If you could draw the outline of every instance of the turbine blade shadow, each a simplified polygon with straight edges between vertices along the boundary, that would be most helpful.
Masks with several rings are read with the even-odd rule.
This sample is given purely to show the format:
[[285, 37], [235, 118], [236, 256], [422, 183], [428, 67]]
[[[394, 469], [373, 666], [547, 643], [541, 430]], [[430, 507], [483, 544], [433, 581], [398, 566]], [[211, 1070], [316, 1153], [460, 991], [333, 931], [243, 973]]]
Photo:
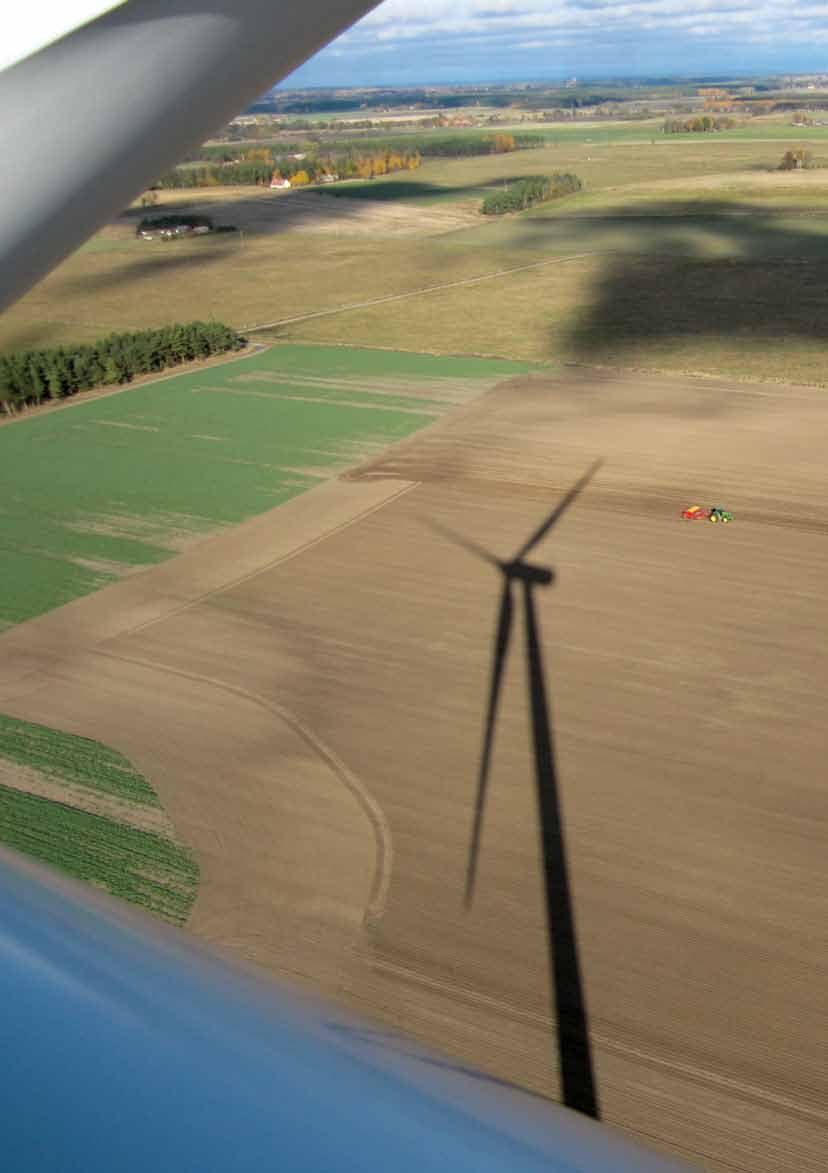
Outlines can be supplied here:
[[553, 1009], [558, 1029], [558, 1058], [563, 1104], [595, 1119], [600, 1118], [573, 907], [570, 890], [552, 730], [549, 713], [541, 648], [531, 583], [524, 582], [524, 599], [533, 744], [536, 770], [536, 787], [541, 845], [549, 959], [553, 991]]
[[459, 534], [442, 524], [429, 519], [423, 519], [423, 524], [455, 544], [499, 569], [502, 569], [501, 561], [483, 547], [471, 540]]
[[515, 555], [514, 561], [518, 562], [525, 558], [555, 524], [566, 510], [587, 485], [602, 464], [603, 460], [597, 460], [581, 477], [564, 496], [552, 512]]
[[467, 909], [471, 907], [475, 886], [485, 803], [498, 704], [513, 618], [513, 603], [510, 579], [505, 577], [498, 617], [489, 697], [484, 734], [484, 740], [478, 782], [473, 826], [466, 880], [464, 902]]

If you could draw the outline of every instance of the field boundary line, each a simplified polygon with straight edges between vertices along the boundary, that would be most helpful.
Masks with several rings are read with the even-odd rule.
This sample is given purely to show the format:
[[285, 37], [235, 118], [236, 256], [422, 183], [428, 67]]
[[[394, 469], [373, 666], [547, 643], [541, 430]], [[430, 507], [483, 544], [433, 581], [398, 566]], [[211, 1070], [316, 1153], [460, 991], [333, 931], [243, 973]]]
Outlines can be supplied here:
[[366, 816], [374, 834], [376, 859], [369, 897], [363, 916], [363, 924], [380, 919], [384, 910], [390, 886], [393, 859], [393, 847], [390, 825], [380, 805], [369, 789], [332, 749], [299, 717], [283, 705], [269, 700], [256, 692], [214, 677], [177, 668], [152, 660], [97, 648], [92, 650], [93, 654], [176, 676], [210, 686], [249, 701], [280, 719], [300, 737], [324, 762], [356, 800]]
[[[320, 543], [339, 533], [383, 508], [420, 485], [420, 482], [407, 482], [393, 493], [345, 521], [340, 523], [289, 551], [230, 581], [194, 597], [177, 607], [173, 608], [161, 615], [125, 630], [110, 638], [120, 638], [132, 635], [184, 612], [189, 609], [255, 578], [259, 575], [276, 567], [313, 548]], [[267, 515], [258, 514], [252, 521]], [[85, 598], [94, 597], [94, 593]], [[156, 567], [149, 567], [150, 572]], [[273, 513], [281, 507], [277, 506]]]
[[249, 325], [239, 328], [242, 333], [251, 333], [290, 324], [408, 298], [496, 279], [510, 275], [551, 265], [560, 264], [596, 256], [611, 255], [612, 250], [598, 250], [548, 259], [480, 275], [375, 298], [360, 302], [347, 304], [281, 319], [269, 323]]

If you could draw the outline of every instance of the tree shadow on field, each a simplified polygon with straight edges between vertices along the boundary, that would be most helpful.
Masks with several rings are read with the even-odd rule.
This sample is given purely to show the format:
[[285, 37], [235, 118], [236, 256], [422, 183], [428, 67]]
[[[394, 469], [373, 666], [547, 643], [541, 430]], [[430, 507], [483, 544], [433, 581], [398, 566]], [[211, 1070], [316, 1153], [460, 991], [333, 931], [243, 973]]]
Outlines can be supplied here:
[[82, 295], [95, 294], [118, 288], [126, 284], [145, 283], [150, 293], [152, 284], [180, 270], [205, 269], [227, 257], [229, 249], [240, 248], [238, 241], [211, 247], [214, 243], [204, 238], [197, 241], [147, 242], [146, 248], [156, 250], [146, 257], [136, 258], [134, 254], [104, 272], [61, 277], [62, 293]]
[[54, 323], [39, 323], [26, 325], [8, 335], [0, 346], [0, 351], [22, 351], [38, 349], [50, 344], [50, 338], [54, 330]]
[[349, 181], [343, 184], [318, 189], [319, 194], [342, 199], [363, 199], [383, 202], [406, 201], [437, 203], [459, 199], [482, 198], [488, 192], [513, 183], [527, 177], [524, 175], [492, 176], [472, 184], [456, 186], [446, 186], [420, 180]]
[[239, 187], [227, 190], [227, 198], [216, 198], [216, 188], [194, 189], [184, 198], [172, 199], [163, 191], [158, 204], [149, 209], [129, 208], [122, 213], [121, 222], [137, 223], [143, 216], [159, 216], [177, 212], [209, 215], [217, 225], [229, 225], [242, 230], [247, 235], [275, 235], [318, 220], [322, 225], [337, 223], [347, 227], [349, 222], [366, 216], [365, 201], [390, 203], [412, 201], [418, 204], [440, 205], [457, 199], [482, 197], [483, 191], [491, 181], [460, 187], [445, 187], [420, 181], [379, 179], [375, 181], [348, 181], [338, 185], [304, 187], [285, 192]]
[[[144, 218], [174, 213], [208, 214], [216, 225], [229, 225], [241, 231], [164, 242], [157, 240], [144, 242], [148, 254], [138, 259], [133, 251], [100, 273], [64, 278], [66, 293], [98, 293], [131, 282], [163, 278], [177, 270], [205, 268], [234, 255], [244, 258], [245, 240], [285, 233], [295, 229], [328, 229], [340, 226], [347, 232], [348, 224], [364, 220], [371, 200], [380, 203], [414, 200], [413, 211], [424, 206], [437, 209], [445, 205], [447, 211], [455, 197], [480, 198], [500, 183], [511, 183], [515, 177], [505, 177], [463, 187], [442, 187], [429, 183], [402, 180], [348, 183], [339, 188], [310, 188], [288, 193], [243, 194], [245, 189], [236, 189], [231, 199], [200, 198], [198, 188], [187, 199], [165, 201], [163, 194], [159, 203], [150, 208], [127, 208], [115, 223], [131, 228]], [[217, 189], [203, 189], [207, 194]]]
[[822, 343], [828, 340], [828, 221], [815, 212], [712, 200], [700, 208], [698, 204], [652, 203], [578, 225], [587, 238], [608, 240], [608, 233], [616, 233], [619, 243], [595, 287], [593, 301], [578, 314], [564, 344], [572, 357], [582, 362], [622, 360], [625, 352], [649, 342], [653, 345], [707, 339], [749, 348], [753, 343], [798, 340]]
[[481, 200], [490, 192], [525, 177], [521, 175], [494, 175], [469, 184], [451, 186], [407, 178], [345, 181], [337, 184], [305, 187], [285, 192], [272, 192], [260, 188], [240, 187], [226, 189], [227, 198], [215, 198], [218, 188], [193, 189], [175, 199], [171, 193], [161, 191], [159, 203], [149, 208], [128, 208], [121, 214], [120, 223], [136, 224], [142, 218], [180, 212], [206, 214], [217, 224], [231, 225], [250, 235], [270, 235], [282, 233], [318, 221], [325, 227], [336, 223], [344, 226], [365, 216], [364, 202], [389, 203], [410, 203], [414, 206], [447, 206], [462, 200]]

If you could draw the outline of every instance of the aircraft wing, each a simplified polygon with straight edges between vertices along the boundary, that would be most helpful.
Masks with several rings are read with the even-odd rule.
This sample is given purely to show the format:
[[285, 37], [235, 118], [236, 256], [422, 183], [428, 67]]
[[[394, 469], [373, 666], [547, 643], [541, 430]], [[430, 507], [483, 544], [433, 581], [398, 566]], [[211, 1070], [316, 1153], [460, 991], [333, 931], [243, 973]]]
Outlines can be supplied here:
[[311, 1173], [542, 1173], [678, 1173], [687, 1166], [651, 1154], [614, 1131], [535, 1097], [513, 1091], [414, 1047], [400, 1037], [353, 1020], [223, 963], [188, 937], [9, 852], [0, 849], [0, 996], [5, 1007], [1, 1079], [3, 1168], [31, 1173], [146, 1173], [150, 1170], [202, 1173], [261, 1173], [267, 1169]]
[[3, 160], [3, 180], [0, 186], [0, 312], [187, 153], [374, 6], [375, 0], [129, 0], [0, 73], [0, 156]]

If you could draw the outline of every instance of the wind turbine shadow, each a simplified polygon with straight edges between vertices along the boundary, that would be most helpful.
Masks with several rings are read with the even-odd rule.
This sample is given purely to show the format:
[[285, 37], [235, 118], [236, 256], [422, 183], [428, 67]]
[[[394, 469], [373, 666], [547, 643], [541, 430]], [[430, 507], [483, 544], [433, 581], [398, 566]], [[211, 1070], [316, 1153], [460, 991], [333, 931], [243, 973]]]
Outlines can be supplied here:
[[558, 1032], [558, 1054], [563, 1104], [596, 1119], [600, 1117], [575, 921], [570, 888], [554, 746], [534, 600], [528, 584], [524, 590], [529, 685], [536, 772], [536, 790], [541, 841], [550, 971], [552, 975], [554, 1009]]
[[552, 1001], [552, 1011], [557, 1027], [557, 1056], [563, 1104], [595, 1119], [600, 1116], [568, 868], [554, 742], [534, 593], [535, 587], [552, 585], [556, 573], [550, 568], [526, 562], [526, 556], [543, 539], [590, 480], [602, 462], [597, 462], [583, 475], [510, 561], [498, 559], [485, 550], [443, 527], [434, 527], [465, 549], [496, 567], [504, 577], [494, 642], [491, 677], [465, 890], [465, 907], [471, 907], [476, 882], [484, 814], [498, 706], [514, 616], [513, 584], [520, 584], [523, 597], [531, 723]]

